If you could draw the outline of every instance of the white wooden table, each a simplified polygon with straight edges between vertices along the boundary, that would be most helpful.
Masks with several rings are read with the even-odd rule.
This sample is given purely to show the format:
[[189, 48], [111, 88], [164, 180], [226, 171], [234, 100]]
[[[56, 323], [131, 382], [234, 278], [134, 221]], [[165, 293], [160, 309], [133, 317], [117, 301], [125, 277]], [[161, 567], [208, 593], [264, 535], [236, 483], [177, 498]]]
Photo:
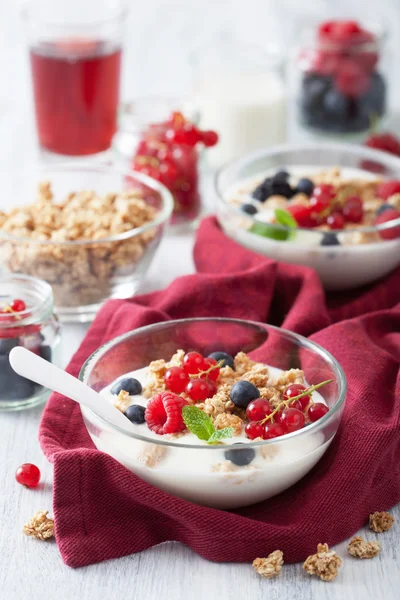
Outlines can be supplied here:
[[[165, 544], [138, 554], [77, 570], [64, 566], [55, 542], [43, 543], [21, 534], [22, 524], [38, 509], [51, 509], [52, 487], [52, 469], [39, 448], [37, 434], [41, 408], [19, 413], [0, 414], [0, 600], [97, 600], [103, 597], [109, 599], [150, 600], [164, 598], [178, 600], [230, 600], [234, 598], [281, 600], [397, 600], [400, 596], [400, 564], [399, 557], [400, 508], [392, 510], [398, 524], [392, 531], [376, 537], [382, 544], [382, 553], [372, 560], [358, 561], [347, 556], [345, 542], [335, 549], [346, 561], [334, 583], [324, 583], [303, 573], [300, 565], [285, 566], [280, 577], [272, 581], [259, 579], [248, 564], [216, 564], [204, 560], [187, 548], [176, 543]], [[321, 0], [307, 8], [296, 0], [251, 0], [245, 3], [240, 0], [213, 2], [210, 10], [204, 10], [205, 0], [149, 0], [145, 3], [135, 3], [131, 18], [124, 85], [125, 98], [139, 92], [148, 93], [175, 92], [185, 73], [181, 48], [188, 48], [203, 30], [216, 31], [224, 27], [248, 29], [257, 40], [290, 33], [288, 13], [294, 22], [308, 9], [318, 17], [325, 16], [330, 5], [329, 0]], [[0, 4], [0, 70], [2, 82], [0, 90], [0, 170], [22, 168], [32, 160], [36, 151], [31, 109], [28, 71], [21, 32], [14, 3], [3, 0]], [[144, 291], [163, 287], [176, 276], [193, 271], [191, 256], [192, 237], [188, 234], [172, 235], [165, 240], [148, 275]], [[14, 471], [22, 462], [34, 462], [42, 470], [42, 482], [37, 490], [27, 490], [14, 481]], [[85, 326], [64, 327], [61, 358], [66, 365], [85, 333]], [[375, 15], [377, 3], [372, 0], [335, 2], [335, 13], [339, 15], [341, 6], [352, 5], [354, 14], [362, 7], [363, 14]], [[380, 8], [400, 34], [397, 0], [380, 0]], [[167, 46], [169, 50], [168, 69], [160, 68], [159, 59]], [[362, 533], [374, 540], [375, 535], [364, 529]], [[168, 260], [172, 248], [177, 260]], [[142, 50], [146, 47], [145, 60]]]

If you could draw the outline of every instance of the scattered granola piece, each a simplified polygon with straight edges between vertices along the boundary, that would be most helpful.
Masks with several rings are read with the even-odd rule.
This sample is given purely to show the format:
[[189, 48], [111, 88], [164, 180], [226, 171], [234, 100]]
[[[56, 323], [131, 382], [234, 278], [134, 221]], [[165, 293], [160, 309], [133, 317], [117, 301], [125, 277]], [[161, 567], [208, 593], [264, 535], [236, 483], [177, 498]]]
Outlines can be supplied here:
[[368, 541], [364, 540], [361, 536], [355, 536], [349, 543], [347, 547], [350, 554], [356, 558], [367, 559], [375, 557], [380, 551], [380, 546], [379, 542], [373, 541]]
[[148, 467], [152, 468], [156, 466], [165, 455], [167, 450], [166, 447], [155, 444], [146, 444], [144, 451], [140, 453], [137, 457], [138, 461]]
[[235, 368], [235, 372], [239, 377], [252, 369], [253, 365], [257, 364], [255, 361], [251, 360], [247, 354], [243, 352], [239, 352], [234, 359]]
[[283, 394], [274, 387], [272, 386], [263, 387], [259, 388], [260, 397], [268, 400], [270, 404], [273, 409], [277, 407], [281, 403], [283, 399]]
[[54, 536], [54, 520], [48, 517], [47, 516], [49, 511], [39, 511], [23, 526], [23, 531], [27, 536], [31, 536], [43, 541], [47, 540]]
[[335, 579], [338, 573], [338, 570], [342, 563], [342, 559], [337, 555], [335, 551], [329, 549], [328, 544], [318, 544], [317, 553], [308, 557], [302, 566], [304, 570], [311, 575], [317, 575], [322, 581], [331, 581]]
[[369, 516], [369, 526], [374, 532], [381, 533], [390, 530], [394, 522], [394, 519], [390, 513], [386, 512], [375, 512]]
[[169, 367], [177, 366], [181, 367], [183, 364], [183, 360], [185, 353], [185, 351], [181, 349], [178, 349], [174, 355], [171, 358], [169, 362], [165, 364], [166, 369], [171, 368]]
[[232, 412], [234, 408], [233, 403], [230, 398], [230, 391], [232, 386], [228, 384], [223, 384], [218, 390], [216, 394], [211, 398], [205, 400], [204, 404], [198, 405], [207, 414], [214, 418], [220, 414]]
[[222, 429], [226, 427], [232, 427], [234, 431], [232, 435], [240, 435], [242, 430], [243, 422], [241, 418], [236, 415], [231, 414], [227, 413], [222, 413], [217, 415], [214, 421], [214, 425], [216, 430]]
[[124, 413], [129, 406], [130, 404], [130, 396], [128, 392], [124, 390], [121, 390], [118, 395], [115, 399], [114, 404], [115, 407], [123, 413]]
[[256, 572], [262, 577], [267, 578], [271, 578], [279, 575], [283, 564], [283, 553], [279, 550], [277, 550], [269, 554], [267, 558], [256, 558], [253, 562], [253, 566]]
[[284, 392], [285, 389], [290, 385], [294, 383], [304, 385], [305, 382], [304, 377], [304, 371], [299, 369], [290, 369], [290, 370], [283, 372], [276, 382], [275, 386], [280, 392]]
[[249, 371], [245, 372], [240, 378], [242, 380], [248, 381], [254, 385], [259, 388], [264, 388], [268, 385], [269, 371], [268, 366], [259, 363], [255, 363]]

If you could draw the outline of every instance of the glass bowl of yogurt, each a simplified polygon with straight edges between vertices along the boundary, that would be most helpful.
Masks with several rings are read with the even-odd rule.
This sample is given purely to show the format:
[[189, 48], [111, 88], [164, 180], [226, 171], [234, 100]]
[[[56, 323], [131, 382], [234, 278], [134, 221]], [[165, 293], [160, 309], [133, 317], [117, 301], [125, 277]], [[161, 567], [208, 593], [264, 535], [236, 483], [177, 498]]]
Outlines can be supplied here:
[[[127, 416], [127, 428], [114, 426], [87, 408], [81, 407], [85, 424], [92, 441], [98, 449], [108, 454], [142, 479], [171, 494], [198, 504], [224, 509], [231, 509], [259, 502], [282, 492], [306, 475], [321, 458], [331, 443], [339, 426], [346, 396], [346, 378], [340, 365], [332, 355], [320, 346], [294, 333], [262, 323], [226, 318], [200, 318], [162, 322], [140, 328], [115, 338], [95, 351], [81, 369], [80, 379], [104, 396]], [[234, 387], [258, 390], [257, 411], [268, 397], [271, 409], [256, 418], [264, 415], [269, 424], [276, 420], [289, 385], [309, 390], [309, 386], [324, 385], [312, 392], [310, 403], [323, 409], [318, 419], [307, 418], [300, 428], [287, 427], [280, 437], [270, 437], [252, 433], [249, 438], [247, 413], [252, 409], [248, 400], [234, 396]], [[217, 356], [231, 356], [231, 366], [221, 360], [208, 362], [219, 371], [213, 390], [205, 400], [192, 401], [190, 393], [172, 394], [167, 383], [169, 370], [183, 365], [196, 354], [206, 357]], [[204, 436], [187, 420], [179, 426], [179, 414], [199, 413], [212, 429]], [[159, 405], [163, 397], [167, 416], [160, 420]], [[171, 402], [180, 402], [179, 411], [169, 407]], [[173, 428], [166, 429], [166, 417]]]
[[247, 248], [274, 259], [289, 263], [309, 266], [316, 270], [325, 288], [329, 290], [345, 290], [368, 284], [386, 275], [400, 264], [400, 159], [389, 154], [354, 145], [329, 143], [278, 146], [247, 155], [224, 166], [216, 175], [217, 214], [220, 225], [228, 236]]

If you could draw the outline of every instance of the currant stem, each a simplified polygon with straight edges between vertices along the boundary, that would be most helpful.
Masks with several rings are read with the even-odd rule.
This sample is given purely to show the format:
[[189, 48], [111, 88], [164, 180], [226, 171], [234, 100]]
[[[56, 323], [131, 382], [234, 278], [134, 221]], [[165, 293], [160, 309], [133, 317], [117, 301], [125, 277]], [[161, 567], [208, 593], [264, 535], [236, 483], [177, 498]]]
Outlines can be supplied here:
[[224, 359], [219, 360], [215, 365], [213, 365], [206, 370], [204, 371], [199, 371], [198, 373], [190, 374], [189, 377], [190, 379], [197, 378], [195, 379], [202, 377], [200, 376], [206, 375], [206, 376], [212, 371], [218, 368], [222, 368], [224, 363]]
[[[314, 391], [327, 384], [333, 382], [333, 379], [330, 379], [311, 386], [299, 394], [288, 399], [282, 402], [275, 408], [273, 412], [263, 419], [260, 423], [262, 425], [269, 420], [271, 420], [283, 407], [287, 408], [290, 404], [302, 397], [309, 395], [311, 395]], [[311, 402], [312, 400], [311, 396], [310, 398]]]

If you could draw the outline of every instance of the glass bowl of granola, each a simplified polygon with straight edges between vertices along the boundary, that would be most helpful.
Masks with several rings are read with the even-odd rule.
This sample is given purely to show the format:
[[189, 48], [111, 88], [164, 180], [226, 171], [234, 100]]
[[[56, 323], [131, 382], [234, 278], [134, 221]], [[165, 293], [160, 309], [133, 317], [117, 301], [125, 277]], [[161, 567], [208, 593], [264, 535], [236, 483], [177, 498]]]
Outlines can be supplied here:
[[81, 369], [80, 379], [104, 396], [127, 416], [127, 429], [114, 426], [82, 406], [83, 421], [97, 449], [107, 453], [144, 480], [163, 490], [196, 503], [226, 509], [249, 505], [279, 494], [304, 477], [321, 458], [331, 443], [339, 426], [346, 396], [346, 379], [340, 364], [323, 348], [299, 335], [266, 324], [227, 318], [200, 318], [162, 322], [136, 329], [112, 340], [94, 352]]
[[217, 212], [219, 223], [227, 235], [244, 246], [259, 253], [284, 262], [309, 266], [316, 270], [327, 290], [344, 290], [370, 283], [387, 274], [400, 264], [400, 159], [389, 154], [354, 145], [329, 143], [311, 144], [279, 146], [250, 154], [223, 167], [216, 176]]
[[105, 165], [63, 164], [33, 168], [22, 175], [2, 174], [3, 200], [0, 215], [0, 273], [22, 273], [44, 279], [52, 286], [57, 312], [63, 321], [90, 321], [106, 299], [131, 297], [137, 291], [158, 247], [170, 218], [173, 206], [171, 194], [162, 184], [142, 174]]

